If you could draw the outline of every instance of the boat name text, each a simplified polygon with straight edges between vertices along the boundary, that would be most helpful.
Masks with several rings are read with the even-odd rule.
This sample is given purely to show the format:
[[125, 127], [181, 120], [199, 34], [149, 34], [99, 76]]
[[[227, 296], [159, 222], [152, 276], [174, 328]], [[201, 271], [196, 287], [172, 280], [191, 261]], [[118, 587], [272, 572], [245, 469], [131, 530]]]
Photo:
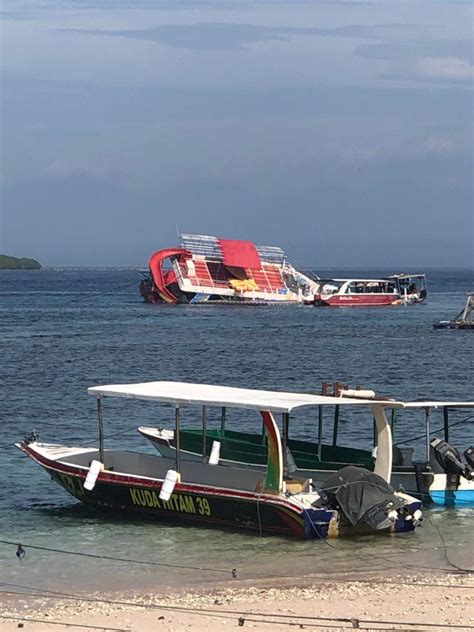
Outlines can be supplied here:
[[159, 499], [158, 494], [153, 490], [130, 488], [130, 497], [134, 505], [145, 507], [162, 509], [172, 511], [209, 516], [211, 515], [211, 510], [209, 502], [206, 498], [179, 494], [172, 494], [168, 501]]

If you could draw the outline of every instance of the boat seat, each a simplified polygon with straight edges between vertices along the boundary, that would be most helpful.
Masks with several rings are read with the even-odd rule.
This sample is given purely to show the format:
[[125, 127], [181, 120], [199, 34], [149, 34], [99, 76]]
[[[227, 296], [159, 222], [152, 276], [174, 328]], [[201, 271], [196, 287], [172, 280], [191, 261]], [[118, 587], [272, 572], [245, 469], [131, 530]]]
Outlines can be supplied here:
[[[295, 478], [291, 478], [283, 482], [285, 488], [287, 493], [294, 494], [305, 492], [310, 490], [311, 479]], [[255, 493], [261, 493], [265, 492], [264, 486], [265, 478], [266, 477], [262, 477], [258, 482], [255, 488]]]
[[309, 491], [310, 485], [310, 479], [294, 478], [290, 478], [292, 479], [285, 480], [284, 483], [286, 487], [286, 491], [292, 494], [303, 493], [301, 492]]

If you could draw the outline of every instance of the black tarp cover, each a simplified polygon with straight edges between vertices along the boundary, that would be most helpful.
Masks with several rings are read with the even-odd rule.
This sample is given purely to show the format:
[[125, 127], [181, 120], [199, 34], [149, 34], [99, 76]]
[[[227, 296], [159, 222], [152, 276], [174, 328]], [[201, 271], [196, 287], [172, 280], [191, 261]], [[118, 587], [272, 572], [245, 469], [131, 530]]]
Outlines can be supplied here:
[[369, 510], [384, 503], [391, 504], [389, 508], [395, 508], [403, 504], [395, 495], [392, 487], [380, 476], [363, 468], [352, 466], [347, 466], [336, 472], [326, 480], [322, 488], [330, 499], [335, 499], [339, 507], [353, 526], [357, 524]]

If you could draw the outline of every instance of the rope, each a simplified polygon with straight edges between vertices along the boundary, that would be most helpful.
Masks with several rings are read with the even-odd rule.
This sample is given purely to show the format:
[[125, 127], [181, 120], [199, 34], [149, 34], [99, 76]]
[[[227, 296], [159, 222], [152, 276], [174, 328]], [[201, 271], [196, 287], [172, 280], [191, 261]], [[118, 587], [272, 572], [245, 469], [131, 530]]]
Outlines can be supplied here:
[[[463, 423], [470, 422], [474, 421], [474, 415], [470, 415], [455, 422], [450, 423], [447, 428], [450, 428], [459, 425]], [[397, 442], [392, 445], [396, 446], [403, 445], [426, 437], [426, 432], [424, 433], [412, 438]], [[444, 432], [444, 426], [434, 430], [430, 430], [430, 435], [440, 432]]]
[[[48, 547], [26, 544], [28, 545], [23, 545], [27, 548], [44, 551], [64, 554], [83, 557], [122, 562], [133, 564], [138, 564], [163, 567], [185, 569], [200, 571], [218, 572], [228, 574], [234, 576], [235, 569], [230, 570], [186, 565], [182, 565], [145, 560], [139, 560], [127, 558], [122, 558], [96, 554], [58, 549]], [[12, 541], [0, 540], [0, 544], [11, 545], [16, 547], [18, 551], [19, 544]]]
[[0, 614], [0, 619], [29, 622], [42, 623], [50, 625], [57, 625], [69, 627], [82, 628], [102, 630], [107, 630], [115, 632], [130, 632], [130, 629], [118, 628], [114, 628], [106, 626], [101, 625], [99, 626], [88, 624], [67, 623], [65, 622], [53, 621], [49, 619], [40, 619], [34, 618]]
[[[59, 598], [66, 600], [72, 600], [107, 604], [111, 605], [128, 606], [146, 609], [154, 609], [197, 614], [203, 616], [229, 618], [229, 615], [240, 616], [244, 614], [242, 610], [218, 610], [214, 608], [198, 608], [186, 606], [176, 606], [156, 604], [146, 604], [139, 602], [124, 600], [115, 600], [77, 595], [55, 591], [49, 591], [39, 588], [29, 587], [25, 589], [38, 591], [33, 593], [29, 592], [1, 591], [10, 594], [21, 594], [29, 596]], [[462, 625], [442, 623], [429, 623], [363, 619], [352, 617], [328, 617], [312, 615], [302, 615], [256, 612], [251, 612], [249, 617], [272, 617], [278, 621], [253, 620], [257, 622], [292, 625], [309, 625], [320, 627], [315, 622], [328, 622], [369, 624], [369, 626], [380, 625], [387, 625], [422, 626], [434, 629], [474, 629], [474, 625], [466, 624]], [[250, 621], [250, 618], [245, 615], [245, 620]], [[294, 623], [287, 619], [297, 619]], [[0, 585], [11, 585], [1, 582]]]

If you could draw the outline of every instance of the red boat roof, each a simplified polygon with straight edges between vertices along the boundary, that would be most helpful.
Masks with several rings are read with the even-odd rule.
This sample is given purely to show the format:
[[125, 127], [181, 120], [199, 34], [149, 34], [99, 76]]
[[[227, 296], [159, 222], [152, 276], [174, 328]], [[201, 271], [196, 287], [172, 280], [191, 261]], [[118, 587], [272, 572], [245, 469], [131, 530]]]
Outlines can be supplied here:
[[261, 261], [255, 245], [249, 241], [219, 239], [218, 242], [223, 255], [223, 260], [225, 265], [243, 268], [257, 269], [261, 269]]

